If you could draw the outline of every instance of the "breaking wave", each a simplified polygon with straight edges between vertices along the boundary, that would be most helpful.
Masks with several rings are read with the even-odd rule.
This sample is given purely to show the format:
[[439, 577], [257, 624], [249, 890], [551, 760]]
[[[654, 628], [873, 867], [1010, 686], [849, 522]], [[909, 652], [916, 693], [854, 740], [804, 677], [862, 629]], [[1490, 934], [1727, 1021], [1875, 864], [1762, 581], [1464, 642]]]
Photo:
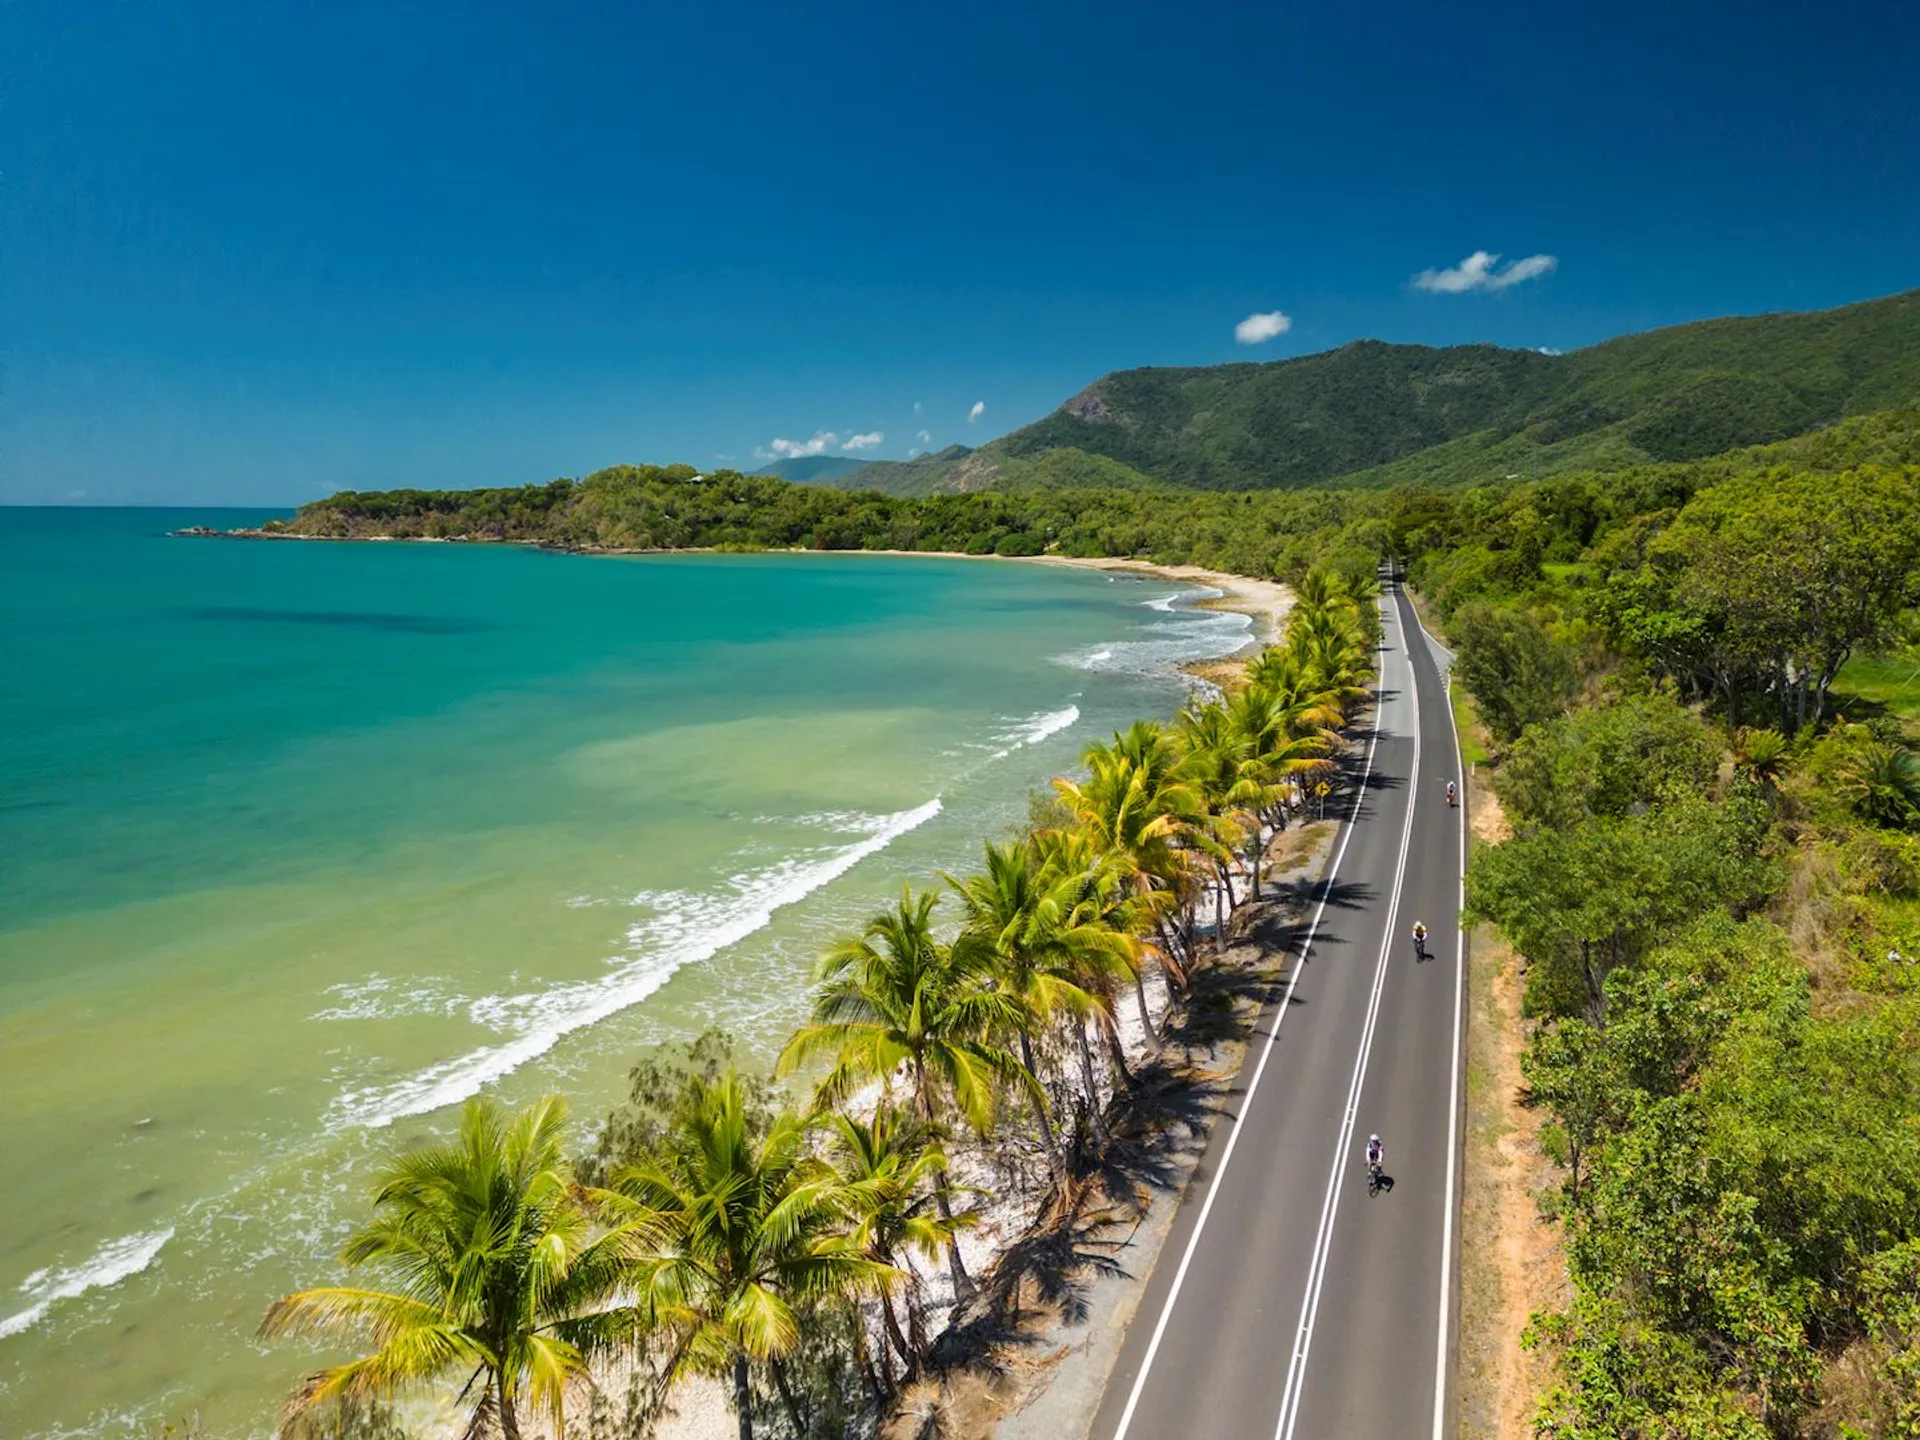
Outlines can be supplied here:
[[0, 1320], [0, 1338], [20, 1333], [32, 1328], [55, 1303], [97, 1289], [108, 1287], [147, 1269], [175, 1233], [172, 1226], [106, 1241], [84, 1264], [69, 1268], [47, 1267], [28, 1276], [18, 1289], [31, 1302], [28, 1307]]
[[938, 796], [913, 810], [864, 819], [857, 827], [849, 816], [831, 817], [843, 831], [868, 830], [857, 843], [789, 857], [767, 867], [734, 875], [715, 893], [643, 892], [631, 902], [652, 914], [628, 928], [629, 958], [600, 978], [532, 994], [487, 997], [469, 1004], [475, 1022], [518, 1032], [508, 1040], [429, 1067], [401, 1081], [342, 1092], [329, 1115], [333, 1128], [386, 1126], [396, 1120], [453, 1106], [549, 1050], [564, 1036], [597, 1023], [650, 997], [683, 967], [704, 961], [769, 924], [776, 912], [802, 900], [942, 811]]

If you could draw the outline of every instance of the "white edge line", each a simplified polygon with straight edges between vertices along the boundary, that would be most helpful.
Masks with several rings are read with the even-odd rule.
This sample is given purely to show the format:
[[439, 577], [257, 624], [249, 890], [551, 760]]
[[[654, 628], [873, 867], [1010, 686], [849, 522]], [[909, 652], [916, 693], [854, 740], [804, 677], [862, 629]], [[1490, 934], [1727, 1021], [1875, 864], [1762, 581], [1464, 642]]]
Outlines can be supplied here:
[[1309, 930], [1300, 947], [1289, 983], [1276, 1008], [1276, 1013], [1245, 1096], [1187, 1244], [1114, 1435], [1114, 1440], [1125, 1440], [1136, 1409], [1212, 1207], [1222, 1185], [1273, 1046], [1287, 1012], [1352, 835], [1370, 774], [1379, 735], [1379, 709], [1377, 695], [1375, 714], [1361, 782], [1355, 789], [1353, 803], [1339, 847], [1322, 884], [1322, 894]]
[[1401, 637], [1408, 662], [1408, 689], [1412, 704], [1414, 742], [1408, 787], [1408, 806], [1368, 1008], [1334, 1152], [1310, 1265], [1300, 1320], [1290, 1356], [1288, 1377], [1275, 1430], [1276, 1440], [1290, 1440], [1297, 1420], [1306, 1380], [1306, 1366], [1326, 1272], [1339, 1199], [1343, 1193], [1350, 1145], [1393, 946], [1401, 899], [1404, 889], [1417, 801], [1422, 742], [1417, 675], [1401, 617], [1394, 615], [1401, 626]]
[[[1444, 1209], [1432, 1440], [1445, 1440], [1452, 1285], [1453, 1226], [1456, 1201], [1463, 997], [1465, 978], [1466, 930], [1457, 922], [1455, 996], [1451, 1063], [1446, 1201]], [[1449, 698], [1446, 711], [1453, 734], [1460, 799], [1457, 916], [1464, 911], [1464, 880], [1468, 854], [1468, 799], [1465, 787], [1463, 748], [1450, 696], [1452, 664], [1447, 673]], [[1455, 660], [1454, 653], [1434, 640], [1409, 598], [1406, 603], [1429, 646]]]

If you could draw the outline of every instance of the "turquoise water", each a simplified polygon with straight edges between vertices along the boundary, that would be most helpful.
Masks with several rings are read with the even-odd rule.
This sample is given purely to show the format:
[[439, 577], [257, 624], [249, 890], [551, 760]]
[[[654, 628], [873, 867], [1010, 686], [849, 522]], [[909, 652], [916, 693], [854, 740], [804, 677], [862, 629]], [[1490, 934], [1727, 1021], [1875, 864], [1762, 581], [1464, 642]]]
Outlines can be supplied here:
[[807, 967], [824, 942], [914, 881], [967, 863], [1089, 739], [1180, 702], [1173, 660], [1235, 649], [1244, 621], [1170, 606], [1168, 584], [1029, 565], [856, 556], [586, 558], [467, 546], [167, 540], [169, 527], [259, 519], [239, 512], [0, 510], [0, 1153], [0, 1435], [120, 1435], [191, 1411], [219, 1435], [267, 1433], [279, 1393], [313, 1355], [250, 1338], [265, 1303], [290, 1288], [334, 1279], [333, 1252], [363, 1209], [368, 1167], [391, 1147], [442, 1131], [465, 1095], [568, 1091], [584, 1123], [616, 1102], [636, 1052], [719, 1021], [765, 1057], [805, 1008]]

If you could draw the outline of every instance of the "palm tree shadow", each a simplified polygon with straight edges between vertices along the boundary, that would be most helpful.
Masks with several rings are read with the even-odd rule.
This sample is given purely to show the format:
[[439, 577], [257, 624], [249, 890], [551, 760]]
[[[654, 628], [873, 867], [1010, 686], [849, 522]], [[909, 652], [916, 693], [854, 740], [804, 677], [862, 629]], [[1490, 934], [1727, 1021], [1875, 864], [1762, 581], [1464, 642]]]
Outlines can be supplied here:
[[[1205, 1154], [1215, 1126], [1244, 1080], [1215, 1058], [1254, 1039], [1262, 1018], [1282, 995], [1310, 906], [1319, 902], [1318, 882], [1286, 883], [1262, 900], [1243, 903], [1229, 927], [1227, 955], [1194, 971], [1178, 1024], [1169, 1031], [1158, 1054], [1136, 1064], [1128, 1090], [1105, 1108], [1106, 1145], [1096, 1148], [1082, 1125], [1070, 1156], [1069, 1176], [1042, 1207], [1045, 1218], [1003, 1250], [933, 1347], [921, 1390], [903, 1409], [918, 1436], [965, 1432], [966, 1394], [971, 1387], [996, 1388], [1062, 1342], [1058, 1331], [1090, 1322], [1094, 1288], [1105, 1279], [1128, 1276], [1134, 1233], [1156, 1201], [1176, 1197], [1192, 1180], [1206, 1178]], [[1367, 886], [1337, 885], [1329, 902], [1356, 908], [1370, 899]]]

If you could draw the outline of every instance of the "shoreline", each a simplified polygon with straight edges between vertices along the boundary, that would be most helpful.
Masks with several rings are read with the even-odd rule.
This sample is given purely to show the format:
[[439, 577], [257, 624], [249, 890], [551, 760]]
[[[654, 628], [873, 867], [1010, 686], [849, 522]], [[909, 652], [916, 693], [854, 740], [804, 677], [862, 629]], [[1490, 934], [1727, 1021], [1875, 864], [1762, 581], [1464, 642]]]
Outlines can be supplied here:
[[1251, 656], [1279, 640], [1295, 597], [1285, 583], [1184, 564], [1170, 564], [1128, 557], [1006, 556], [960, 552], [889, 549], [825, 550], [797, 547], [733, 552], [712, 547], [649, 548], [550, 545], [545, 542], [424, 536], [323, 536], [254, 529], [221, 531], [192, 527], [169, 533], [182, 538], [306, 541], [328, 543], [460, 544], [517, 546], [551, 553], [603, 557], [659, 557], [694, 555], [864, 556], [1015, 563], [1129, 574], [1185, 586], [1203, 586], [1222, 593], [1190, 600], [1192, 608], [1244, 614], [1254, 622], [1245, 644], [1230, 656], [1179, 662], [1177, 670], [1205, 686], [1221, 689], [1239, 681]]

